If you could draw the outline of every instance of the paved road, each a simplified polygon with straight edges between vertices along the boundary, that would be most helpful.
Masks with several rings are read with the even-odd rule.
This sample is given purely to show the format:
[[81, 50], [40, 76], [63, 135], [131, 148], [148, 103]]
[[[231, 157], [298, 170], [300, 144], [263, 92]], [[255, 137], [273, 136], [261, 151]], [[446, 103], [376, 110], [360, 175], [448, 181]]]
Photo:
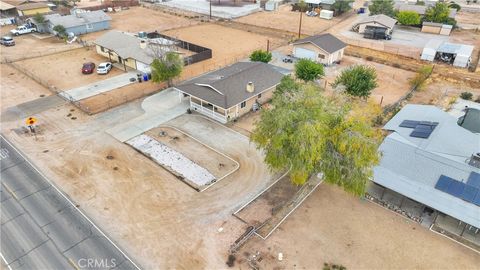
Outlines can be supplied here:
[[1, 121], [12, 121], [17, 120], [24, 119], [30, 116], [37, 114], [46, 110], [60, 106], [67, 102], [62, 98], [57, 95], [52, 95], [50, 96], [40, 98], [10, 107], [1, 113]]
[[0, 193], [1, 207], [1, 238], [0, 247], [2, 258], [9, 269], [138, 269], [134, 263], [120, 250], [85, 216], [79, 211], [75, 205], [62, 194], [27, 161], [23, 157], [4, 137], [0, 135], [0, 153], [1, 181]]

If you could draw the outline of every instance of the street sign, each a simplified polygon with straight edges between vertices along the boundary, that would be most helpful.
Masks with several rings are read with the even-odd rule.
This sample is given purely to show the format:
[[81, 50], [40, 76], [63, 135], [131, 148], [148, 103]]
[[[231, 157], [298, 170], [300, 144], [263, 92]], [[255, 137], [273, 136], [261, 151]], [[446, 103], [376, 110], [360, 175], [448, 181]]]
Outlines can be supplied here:
[[26, 123], [28, 126], [32, 126], [33, 125], [37, 122], [37, 119], [33, 117], [29, 117], [26, 121]]

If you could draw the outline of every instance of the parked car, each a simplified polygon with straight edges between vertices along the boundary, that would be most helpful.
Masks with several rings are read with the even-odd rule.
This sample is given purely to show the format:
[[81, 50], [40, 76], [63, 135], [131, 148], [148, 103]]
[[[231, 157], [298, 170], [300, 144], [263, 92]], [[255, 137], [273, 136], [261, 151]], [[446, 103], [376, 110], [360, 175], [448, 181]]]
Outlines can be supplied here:
[[0, 38], [0, 44], [4, 45], [5, 46], [14, 46], [15, 44], [15, 42], [12, 37], [6, 36], [4, 36]]
[[94, 72], [95, 68], [95, 64], [91, 62], [86, 62], [88, 63], [84, 63], [82, 67], [82, 73], [85, 74], [90, 74]]
[[29, 33], [36, 32], [36, 28], [29, 27], [28, 25], [21, 25], [23, 26], [19, 26], [15, 29], [10, 30], [11, 34], [15, 35], [16, 36], [25, 34]]
[[97, 73], [100, 74], [108, 74], [108, 73], [112, 68], [112, 63], [108, 62], [103, 62], [105, 63], [100, 63], [97, 68]]

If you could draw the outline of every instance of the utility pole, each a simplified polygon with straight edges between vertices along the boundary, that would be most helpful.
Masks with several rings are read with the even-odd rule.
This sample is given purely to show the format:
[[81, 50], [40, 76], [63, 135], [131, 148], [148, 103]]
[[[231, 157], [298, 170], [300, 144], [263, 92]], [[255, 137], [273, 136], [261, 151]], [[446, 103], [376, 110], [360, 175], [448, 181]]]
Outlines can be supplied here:
[[211, 21], [212, 17], [212, 0], [209, 0], [209, 18]]
[[301, 36], [301, 32], [302, 20], [303, 12], [304, 11], [300, 10], [300, 16], [299, 27], [298, 34], [298, 38], [299, 40]]

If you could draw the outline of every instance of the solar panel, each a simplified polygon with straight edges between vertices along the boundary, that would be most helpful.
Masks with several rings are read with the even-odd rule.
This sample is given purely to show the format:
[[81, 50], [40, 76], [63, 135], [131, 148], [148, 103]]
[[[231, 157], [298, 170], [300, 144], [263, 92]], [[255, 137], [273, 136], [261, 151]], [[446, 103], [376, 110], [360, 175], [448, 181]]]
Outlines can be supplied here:
[[451, 195], [457, 197], [461, 197], [459, 196], [463, 193], [465, 186], [466, 185], [462, 182], [456, 181], [452, 181], [452, 182], [448, 187], [446, 193], [450, 194]]
[[417, 131], [412, 131], [410, 135], [411, 137], [424, 138], [428, 138], [430, 136], [431, 132]]
[[419, 123], [417, 124], [432, 126], [432, 127], [436, 127], [438, 124], [438, 122], [424, 121], [419, 121]]
[[465, 187], [462, 194], [461, 194], [460, 198], [468, 202], [472, 202], [477, 194], [479, 190], [478, 188], [467, 185], [465, 185]]
[[471, 172], [467, 181], [468, 186], [469, 185], [477, 188], [480, 189], [480, 174], [479, 174], [475, 172]]
[[453, 179], [447, 176], [443, 175], [441, 175], [438, 180], [435, 186], [435, 188], [441, 191], [446, 192], [448, 188], [452, 181], [454, 181]]
[[472, 203], [478, 206], [480, 206], [480, 193], [479, 191], [473, 200]]
[[405, 120], [398, 126], [408, 128], [414, 128], [420, 123], [419, 121], [409, 120]]
[[414, 137], [423, 138], [428, 138], [435, 128], [437, 126], [432, 123], [433, 122], [429, 122], [425, 124], [418, 124], [415, 128], [410, 135], [410, 136]]

